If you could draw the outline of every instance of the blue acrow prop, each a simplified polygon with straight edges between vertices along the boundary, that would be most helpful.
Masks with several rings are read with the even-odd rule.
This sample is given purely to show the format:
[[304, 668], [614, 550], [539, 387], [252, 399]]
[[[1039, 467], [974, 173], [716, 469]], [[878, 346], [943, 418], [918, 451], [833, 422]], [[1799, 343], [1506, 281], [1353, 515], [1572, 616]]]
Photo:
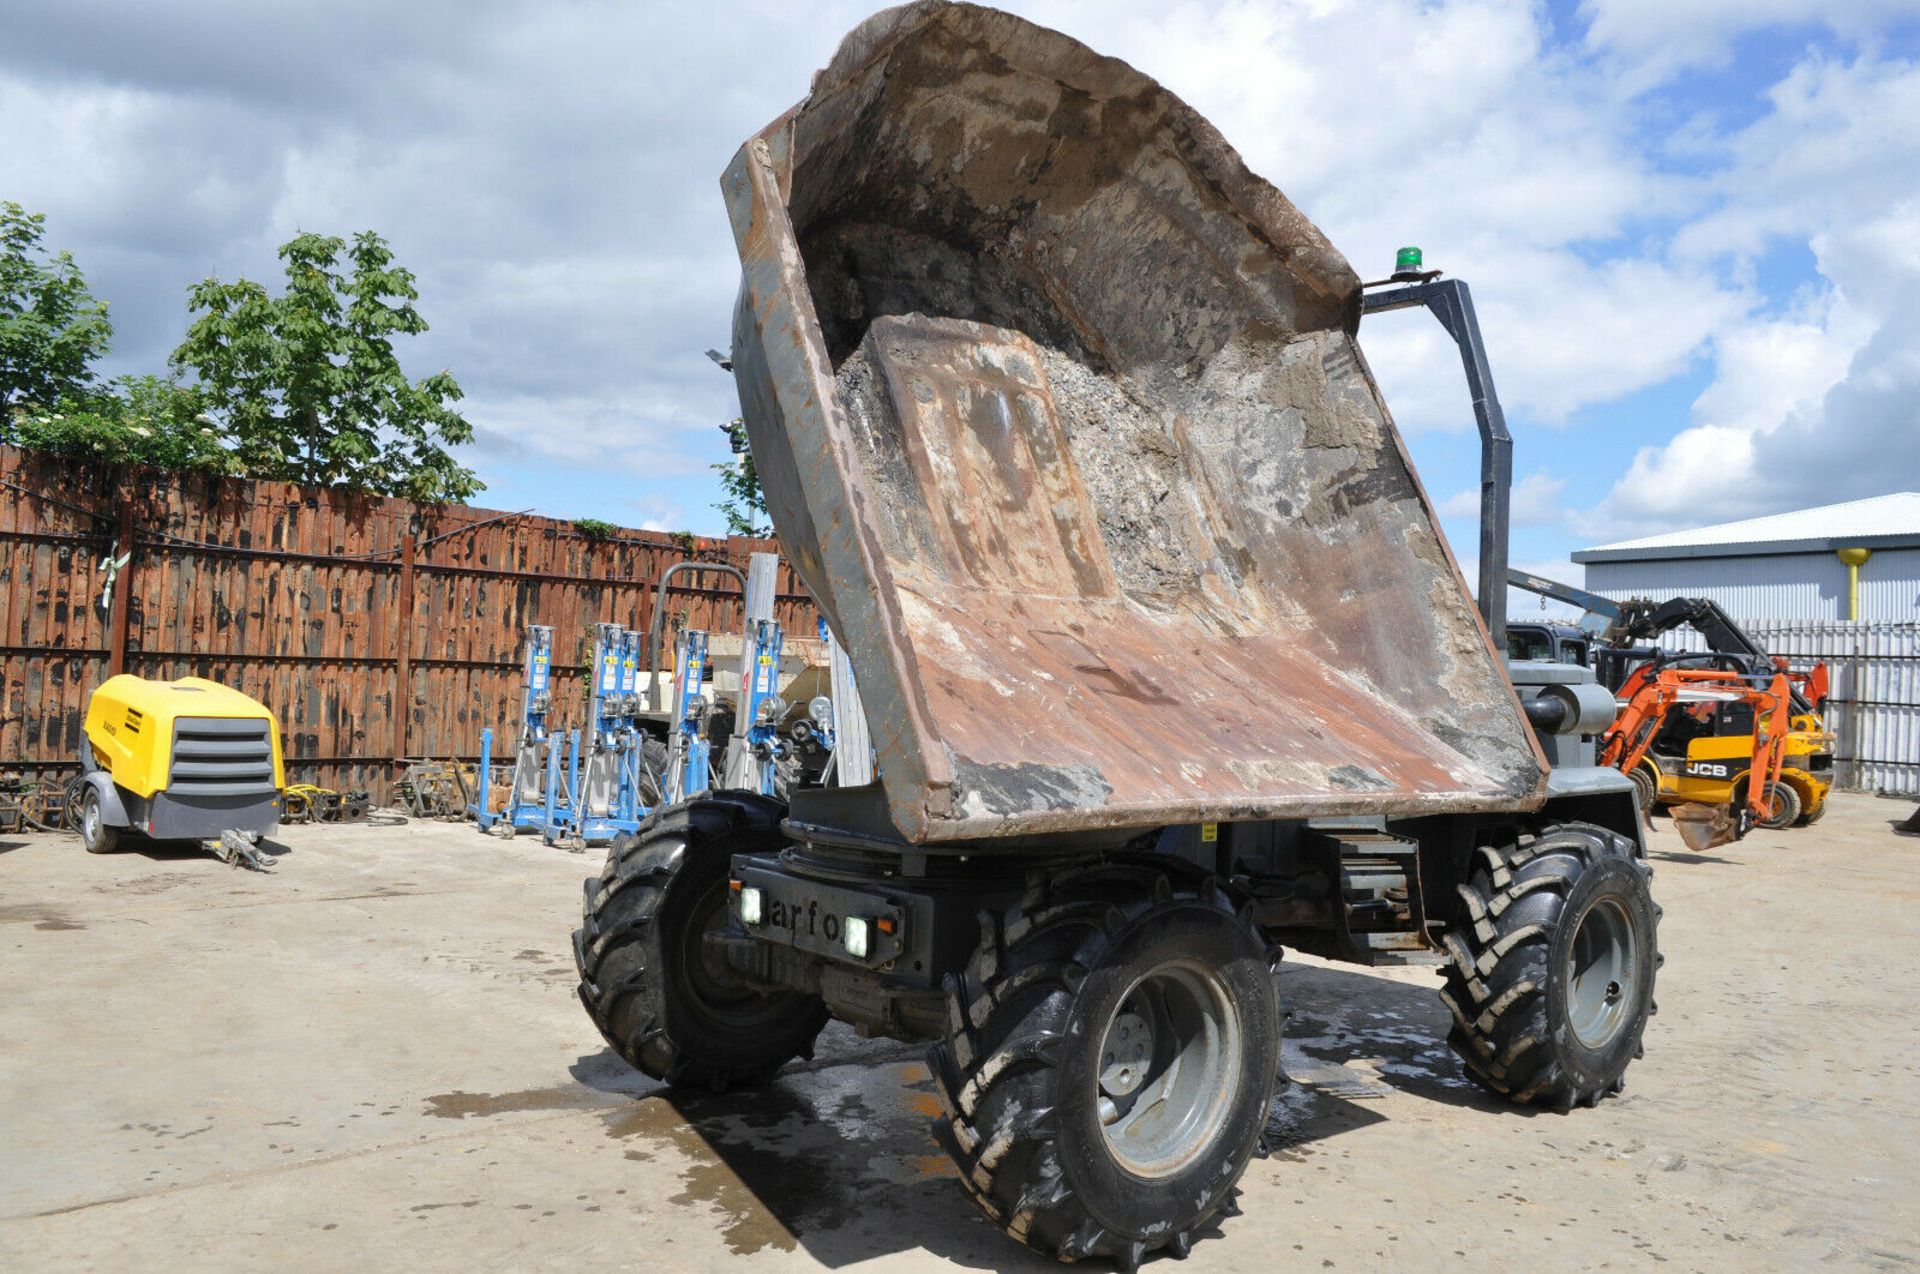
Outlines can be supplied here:
[[788, 704], [778, 695], [779, 674], [784, 640], [781, 625], [775, 620], [758, 620], [753, 625], [751, 648], [746, 663], [747, 722], [747, 744], [755, 763], [760, 794], [776, 795], [777, 762], [784, 754], [788, 745], [782, 740], [779, 728]]
[[[571, 787], [573, 818], [566, 831], [581, 844], [602, 844], [636, 828], [647, 811], [642, 802], [637, 768], [641, 742], [634, 691], [637, 668], [637, 636], [617, 623], [597, 624], [589, 679], [584, 768]], [[557, 839], [555, 832], [549, 832], [549, 840]]]
[[644, 746], [650, 737], [643, 723], [643, 697], [640, 692], [640, 669], [646, 637], [641, 631], [628, 629], [621, 633], [618, 693], [618, 711], [622, 752], [621, 782], [631, 795], [623, 809], [630, 809], [636, 820], [650, 812], [649, 794], [657, 801], [666, 786], [664, 774], [650, 772]]
[[489, 808], [492, 755], [492, 731], [483, 732], [483, 752], [479, 782], [481, 796], [474, 809], [477, 825], [484, 831], [503, 824], [515, 830], [534, 829], [542, 832], [571, 816], [562, 792], [558, 791], [559, 759], [558, 740], [550, 728], [552, 706], [550, 689], [553, 631], [549, 626], [531, 625], [528, 629], [524, 674], [522, 714], [511, 783], [505, 807], [497, 812]]
[[707, 660], [707, 633], [689, 628], [681, 634], [675, 669], [675, 686], [673, 702], [673, 737], [670, 750], [669, 801], [680, 801], [702, 793], [711, 786], [711, 761], [706, 722], [712, 706], [706, 695], [703, 681]]

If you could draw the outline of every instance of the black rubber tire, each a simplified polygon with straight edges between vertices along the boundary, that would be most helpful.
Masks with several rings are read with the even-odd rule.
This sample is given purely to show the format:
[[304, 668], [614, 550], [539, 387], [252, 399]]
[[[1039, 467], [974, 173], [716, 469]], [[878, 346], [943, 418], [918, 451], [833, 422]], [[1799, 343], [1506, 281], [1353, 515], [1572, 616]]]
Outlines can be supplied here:
[[641, 742], [641, 772], [639, 780], [639, 801], [650, 810], [662, 804], [666, 772], [669, 760], [669, 750], [666, 742], [649, 734]]
[[119, 829], [112, 827], [106, 822], [97, 790], [88, 783], [81, 798], [79, 829], [84, 847], [89, 853], [96, 854], [112, 853], [118, 849], [120, 837]]
[[[1508, 846], [1478, 849], [1469, 881], [1458, 888], [1465, 909], [1443, 941], [1449, 957], [1441, 996], [1455, 1019], [1449, 1040], [1473, 1081], [1516, 1102], [1568, 1110], [1622, 1090], [1626, 1067], [1643, 1053], [1643, 1035], [1654, 1005], [1659, 909], [1650, 892], [1651, 867], [1637, 857], [1631, 839], [1593, 824], [1569, 822], [1549, 826]], [[1619, 991], [1627, 999], [1613, 1033], [1598, 1047], [1590, 1047], [1574, 1035], [1569, 1008], [1573, 941], [1581, 924], [1602, 900], [1631, 928], [1635, 951], [1631, 975]]]
[[[1003, 917], [982, 913], [983, 940], [963, 974], [947, 976], [949, 1035], [929, 1050], [929, 1065], [946, 1114], [934, 1126], [935, 1137], [957, 1162], [965, 1189], [992, 1222], [1034, 1250], [1068, 1261], [1104, 1256], [1132, 1269], [1147, 1253], [1164, 1248], [1184, 1258], [1198, 1230], [1222, 1212], [1233, 1213], [1233, 1189], [1257, 1148], [1278, 1071], [1282, 1018], [1272, 978], [1274, 955], [1248, 919], [1239, 918], [1211, 878], [1175, 862], [1111, 861], [1056, 872]], [[1105, 1026], [1139, 978], [1177, 958], [1212, 971], [1230, 996], [1240, 1047], [1221, 1113], [1182, 1167], [1152, 1180], [1125, 1170], [1106, 1144], [1096, 1103]]]
[[1795, 826], [1805, 827], [1818, 823], [1826, 814], [1831, 804], [1831, 793], [1830, 791], [1810, 813], [1802, 813]]
[[1643, 818], [1650, 818], [1657, 810], [1658, 784], [1652, 773], [1647, 770], [1645, 766], [1637, 766], [1630, 772], [1629, 777], [1638, 795], [1638, 807]]
[[584, 922], [573, 936], [581, 1002], [609, 1045], [634, 1068], [671, 1084], [705, 1087], [717, 1092], [763, 1082], [793, 1057], [809, 1057], [828, 1016], [820, 998], [797, 993], [761, 994], [716, 983], [698, 957], [702, 933], [724, 915], [730, 859], [735, 853], [774, 850], [784, 843], [779, 826], [785, 807], [755, 794], [723, 790], [653, 812], [635, 832], [613, 842], [603, 874], [585, 881]]
[[[1772, 830], [1780, 830], [1792, 827], [1802, 816], [1802, 804], [1799, 794], [1791, 785], [1783, 782], [1768, 784], [1767, 799], [1772, 812], [1768, 817], [1754, 820], [1754, 826]], [[1736, 791], [1742, 794], [1735, 801], [1736, 812], [1744, 805], [1745, 779], [1736, 784]]]

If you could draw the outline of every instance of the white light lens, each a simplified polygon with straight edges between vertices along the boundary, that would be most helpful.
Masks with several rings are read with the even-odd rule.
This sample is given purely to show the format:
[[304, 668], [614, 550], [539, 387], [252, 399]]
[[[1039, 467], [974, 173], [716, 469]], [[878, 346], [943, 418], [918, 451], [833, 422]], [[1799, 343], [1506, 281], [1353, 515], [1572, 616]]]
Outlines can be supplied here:
[[762, 920], [762, 890], [755, 887], [743, 887], [740, 892], [739, 909], [742, 921], [747, 924], [759, 924]]
[[855, 917], [846, 917], [844, 929], [844, 945], [848, 954], [856, 958], [866, 958], [869, 953], [869, 925], [866, 919]]

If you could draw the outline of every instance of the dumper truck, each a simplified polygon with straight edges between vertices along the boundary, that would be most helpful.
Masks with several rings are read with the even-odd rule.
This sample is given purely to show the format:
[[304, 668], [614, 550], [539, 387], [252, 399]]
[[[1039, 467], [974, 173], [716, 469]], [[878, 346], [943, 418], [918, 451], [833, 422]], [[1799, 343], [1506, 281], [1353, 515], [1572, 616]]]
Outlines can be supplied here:
[[[1181, 1255], [1224, 1214], [1267, 1128], [1285, 1020], [1273, 972], [1284, 948], [1370, 965], [1434, 962], [1465, 1074], [1513, 1101], [1572, 1111], [1618, 1092], [1653, 1010], [1658, 920], [1630, 781], [1590, 762], [1614, 705], [1585, 668], [1501, 662], [1507, 496], [1510, 453], [1464, 286], [1414, 270], [1375, 294], [1299, 208], [1247, 167], [1208, 120], [1134, 68], [1015, 16], [966, 4], [919, 3], [880, 12], [849, 34], [802, 102], [745, 142], [721, 180], [742, 266], [731, 356], [752, 451], [781, 544], [854, 664], [878, 768], [874, 783], [794, 791], [787, 802], [725, 790], [655, 812], [588, 882], [575, 946], [582, 1002], [614, 1051], [651, 1077], [720, 1091], [758, 1083], [810, 1051], [829, 1018], [865, 1036], [924, 1042], [944, 1112], [933, 1129], [981, 1213], [1039, 1253], [1133, 1266], [1157, 1251]], [[1364, 312], [1424, 305], [1461, 341], [1486, 451], [1478, 612], [1356, 340]]]

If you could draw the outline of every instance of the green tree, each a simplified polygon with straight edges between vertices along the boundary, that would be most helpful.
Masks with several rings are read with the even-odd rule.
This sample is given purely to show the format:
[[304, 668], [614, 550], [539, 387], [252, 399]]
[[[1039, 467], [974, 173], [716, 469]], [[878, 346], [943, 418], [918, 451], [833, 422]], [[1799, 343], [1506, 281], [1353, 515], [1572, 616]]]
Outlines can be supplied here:
[[6, 437], [14, 411], [26, 405], [45, 406], [86, 393], [93, 384], [92, 362], [108, 349], [112, 332], [106, 304], [93, 298], [82, 274], [69, 253], [48, 254], [40, 245], [44, 232], [45, 215], [28, 213], [18, 204], [0, 200], [0, 437]]
[[725, 499], [712, 506], [726, 517], [730, 534], [761, 537], [772, 534], [771, 520], [747, 438], [744, 421], [737, 418], [720, 427], [727, 434], [736, 458], [734, 462], [710, 465], [719, 476]]
[[203, 414], [204, 402], [198, 389], [157, 375], [127, 376], [116, 382], [112, 391], [67, 397], [51, 408], [25, 407], [15, 411], [13, 440], [26, 447], [100, 462], [143, 464], [172, 469], [206, 469], [227, 473], [237, 472], [237, 458], [223, 445], [220, 430]]
[[280, 248], [287, 286], [277, 298], [253, 280], [207, 280], [190, 289], [190, 310], [198, 315], [170, 362], [177, 371], [192, 372], [213, 416], [223, 427], [240, 469], [251, 476], [351, 488], [426, 501], [466, 500], [484, 485], [445, 449], [472, 440], [472, 427], [452, 406], [463, 394], [447, 370], [409, 382], [394, 351], [394, 337], [425, 333], [413, 273], [396, 264], [388, 244], [377, 234], [362, 231], [349, 244], [338, 238], [302, 233]]

